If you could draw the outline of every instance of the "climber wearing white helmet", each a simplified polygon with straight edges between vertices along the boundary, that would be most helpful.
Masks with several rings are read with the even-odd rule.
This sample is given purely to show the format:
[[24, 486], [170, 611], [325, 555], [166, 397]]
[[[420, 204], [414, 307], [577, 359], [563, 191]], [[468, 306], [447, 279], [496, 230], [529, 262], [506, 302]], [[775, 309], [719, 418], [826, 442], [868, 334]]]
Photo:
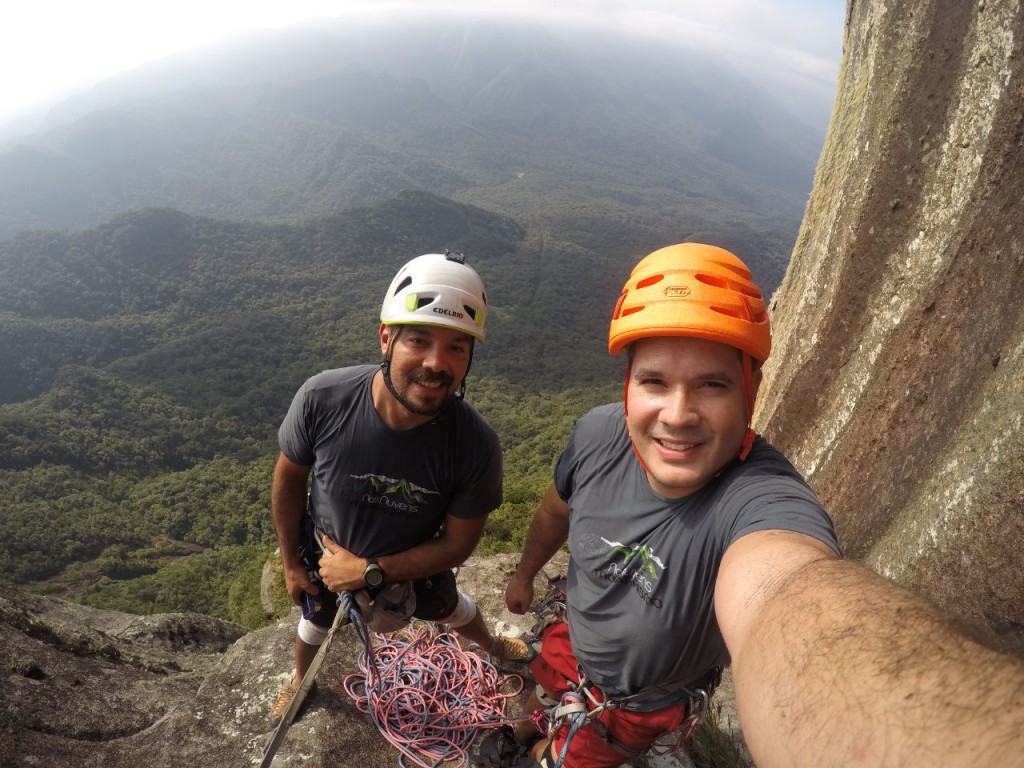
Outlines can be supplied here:
[[495, 430], [462, 398], [475, 344], [486, 340], [487, 299], [481, 277], [457, 255], [431, 253], [412, 259], [398, 272], [387, 291], [381, 308], [379, 336], [384, 363], [327, 370], [308, 379], [296, 394], [279, 431], [280, 452], [273, 478], [272, 509], [289, 596], [304, 609], [295, 644], [296, 666], [293, 679], [284, 686], [271, 712], [274, 718], [284, 713], [334, 621], [337, 593], [345, 589], [388, 610], [374, 612], [378, 630], [396, 629], [411, 617], [446, 623], [499, 659], [524, 659], [530, 651], [522, 641], [492, 636], [472, 599], [457, 589], [453, 568], [464, 562], [478, 544], [487, 517], [502, 501], [502, 457]]
[[[423, 331], [427, 328], [442, 328], [455, 330], [454, 338], [467, 343], [468, 359], [455, 396], [462, 397], [465, 391], [465, 377], [472, 359], [473, 339], [483, 343], [486, 339], [485, 326], [487, 307], [484, 286], [478, 274], [462, 261], [448, 254], [428, 254], [409, 261], [396, 275], [388, 289], [381, 309], [382, 339], [385, 360], [382, 366], [385, 384], [393, 396], [414, 415], [432, 415], [447, 404], [451, 383], [443, 373], [430, 380], [444, 384], [436, 406], [425, 406], [412, 402], [409, 394], [396, 388], [391, 375], [392, 348], [403, 327], [414, 326]], [[384, 339], [385, 329], [389, 329], [390, 340]]]

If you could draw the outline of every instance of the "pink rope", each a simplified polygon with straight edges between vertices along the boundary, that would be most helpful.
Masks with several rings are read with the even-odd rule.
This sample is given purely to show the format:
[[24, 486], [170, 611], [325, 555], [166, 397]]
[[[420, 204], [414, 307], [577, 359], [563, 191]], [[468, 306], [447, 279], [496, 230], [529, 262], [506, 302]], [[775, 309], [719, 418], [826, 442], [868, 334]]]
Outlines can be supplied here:
[[361, 711], [369, 714], [384, 737], [401, 752], [398, 765], [405, 767], [408, 761], [425, 768], [456, 760], [463, 766], [468, 764], [467, 752], [479, 728], [493, 728], [516, 719], [505, 716], [506, 702], [523, 691], [524, 681], [519, 675], [501, 673], [491, 664], [476, 654], [464, 652], [453, 634], [436, 632], [432, 624], [419, 623], [389, 636], [376, 634], [371, 655], [365, 648], [356, 661], [360, 671], [344, 678], [343, 687]]

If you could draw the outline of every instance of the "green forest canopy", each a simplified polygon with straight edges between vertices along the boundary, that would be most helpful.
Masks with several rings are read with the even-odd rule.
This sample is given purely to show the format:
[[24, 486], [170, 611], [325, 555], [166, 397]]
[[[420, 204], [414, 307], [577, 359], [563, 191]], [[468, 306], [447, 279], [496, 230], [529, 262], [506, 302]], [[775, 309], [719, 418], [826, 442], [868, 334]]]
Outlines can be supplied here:
[[395, 270], [411, 254], [448, 247], [463, 252], [485, 277], [492, 305], [490, 340], [477, 351], [467, 397], [497, 428], [505, 453], [505, 502], [490, 518], [480, 553], [516, 550], [551, 475], [552, 465], [576, 418], [589, 406], [619, 397], [621, 366], [604, 351], [605, 306], [610, 308], [624, 275], [609, 263], [570, 244], [547, 239], [540, 254], [522, 228], [508, 219], [425, 193], [407, 193], [386, 204], [296, 226], [249, 225], [200, 219], [161, 209], [127, 214], [96, 230], [80, 233], [30, 233], [0, 246], [0, 451], [0, 571], [11, 581], [95, 605], [142, 613], [191, 610], [258, 627], [268, 619], [259, 602], [260, 571], [276, 544], [269, 513], [270, 474], [276, 453], [276, 428], [295, 390], [307, 376], [328, 367], [377, 361], [376, 320], [381, 293]]

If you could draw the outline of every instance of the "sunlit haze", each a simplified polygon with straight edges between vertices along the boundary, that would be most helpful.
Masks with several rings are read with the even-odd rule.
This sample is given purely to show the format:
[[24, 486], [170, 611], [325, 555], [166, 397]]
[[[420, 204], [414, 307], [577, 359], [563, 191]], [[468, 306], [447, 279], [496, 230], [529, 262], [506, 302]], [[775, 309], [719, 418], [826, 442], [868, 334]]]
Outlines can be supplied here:
[[0, 32], [0, 122], [30, 111], [42, 110], [63, 98], [85, 90], [103, 79], [154, 60], [254, 30], [313, 24], [318, 20], [350, 14], [392, 16], [415, 9], [459, 9], [493, 13], [558, 17], [557, 21], [608, 25], [623, 31], [669, 38], [724, 56], [742, 73], [771, 74], [773, 80], [814, 101], [818, 112], [828, 110], [838, 68], [845, 3], [840, 0], [549, 0], [499, 0], [485, 3], [478, 0], [420, 0], [416, 3], [360, 2], [353, 0], [187, 0], [139, 2], [135, 0], [37, 0], [8, 6]]

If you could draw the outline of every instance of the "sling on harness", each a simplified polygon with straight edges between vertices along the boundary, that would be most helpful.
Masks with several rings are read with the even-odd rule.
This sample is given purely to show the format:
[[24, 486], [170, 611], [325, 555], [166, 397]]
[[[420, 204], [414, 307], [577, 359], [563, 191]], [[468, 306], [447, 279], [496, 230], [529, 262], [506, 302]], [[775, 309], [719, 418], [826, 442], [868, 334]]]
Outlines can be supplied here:
[[530, 636], [525, 638], [528, 646], [540, 640], [544, 630], [551, 625], [564, 620], [566, 613], [566, 586], [567, 578], [564, 574], [549, 579], [549, 590], [543, 600], [529, 608], [537, 617], [531, 630]]

